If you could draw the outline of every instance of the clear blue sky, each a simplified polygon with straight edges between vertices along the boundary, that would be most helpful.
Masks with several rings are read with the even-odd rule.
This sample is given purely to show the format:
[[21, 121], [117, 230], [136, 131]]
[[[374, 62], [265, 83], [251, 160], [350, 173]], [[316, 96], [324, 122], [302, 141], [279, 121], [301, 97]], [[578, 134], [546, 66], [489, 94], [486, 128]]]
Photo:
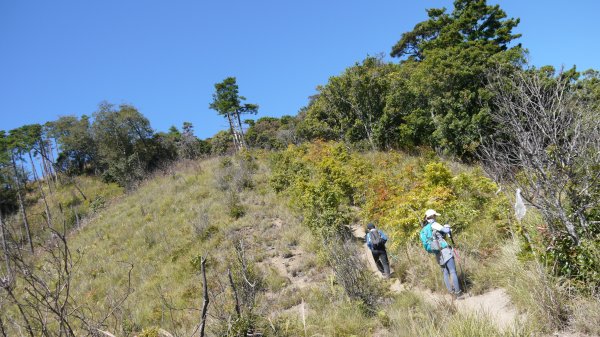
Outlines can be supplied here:
[[[25, 124], [46, 122], [62, 115], [92, 115], [100, 101], [133, 104], [149, 119], [154, 129], [165, 132], [172, 124], [180, 128], [184, 121], [193, 122], [198, 137], [205, 138], [226, 127], [225, 121], [208, 108], [215, 84], [228, 76], [237, 76], [241, 94], [248, 98], [247, 102], [260, 104], [260, 116], [295, 115], [315, 92], [315, 87], [368, 55], [389, 54], [392, 45], [407, 31], [426, 18], [425, 8], [451, 6], [453, 1], [396, 1], [313, 0], [293, 1], [271, 0], [201, 1], [99, 0], [93, 1], [71, 0], [0, 0], [0, 129], [8, 130]], [[502, 8], [512, 17], [522, 18], [516, 31], [524, 35], [519, 41], [530, 51], [530, 60], [533, 65], [576, 66], [581, 70], [600, 67], [600, 45], [598, 37], [600, 1], [501, 1]]]

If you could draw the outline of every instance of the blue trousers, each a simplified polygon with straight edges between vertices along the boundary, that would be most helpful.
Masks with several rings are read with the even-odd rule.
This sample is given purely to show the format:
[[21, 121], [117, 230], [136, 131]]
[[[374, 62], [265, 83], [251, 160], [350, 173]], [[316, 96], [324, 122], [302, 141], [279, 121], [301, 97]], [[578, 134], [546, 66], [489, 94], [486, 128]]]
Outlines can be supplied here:
[[[461, 291], [457, 274], [456, 269], [454, 258], [450, 258], [445, 264], [441, 266], [443, 272], [443, 276], [445, 284], [449, 292], [454, 293], [460, 293]], [[450, 276], [452, 279], [452, 284], [450, 281]]]

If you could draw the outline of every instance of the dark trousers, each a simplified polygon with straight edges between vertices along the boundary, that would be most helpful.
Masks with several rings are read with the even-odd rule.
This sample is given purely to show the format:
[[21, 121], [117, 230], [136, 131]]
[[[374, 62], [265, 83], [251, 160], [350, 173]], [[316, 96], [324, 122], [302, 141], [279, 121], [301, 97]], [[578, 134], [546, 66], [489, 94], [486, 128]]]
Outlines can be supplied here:
[[376, 264], [379, 271], [385, 276], [389, 276], [390, 274], [390, 270], [389, 263], [386, 250], [384, 249], [382, 250], [373, 250], [371, 251]]

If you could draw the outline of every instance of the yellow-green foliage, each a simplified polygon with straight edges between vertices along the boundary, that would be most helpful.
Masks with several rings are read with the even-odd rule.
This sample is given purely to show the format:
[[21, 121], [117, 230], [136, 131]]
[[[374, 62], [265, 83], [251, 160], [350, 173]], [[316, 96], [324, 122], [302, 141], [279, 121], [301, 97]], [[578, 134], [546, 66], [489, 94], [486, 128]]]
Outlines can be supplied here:
[[395, 249], [403, 242], [416, 240], [425, 209], [433, 208], [442, 214], [440, 221], [451, 223], [457, 232], [485, 230], [490, 238], [486, 243], [493, 246], [498, 234], [506, 233], [508, 204], [504, 198], [495, 194], [497, 186], [478, 169], [462, 167], [452, 170], [443, 161], [412, 157], [398, 153], [376, 153], [365, 155], [349, 151], [343, 144], [318, 142], [297, 147], [291, 146], [285, 151], [275, 155], [271, 182], [276, 191], [287, 191], [292, 198], [292, 202], [304, 213], [306, 223], [313, 228], [336, 228], [349, 222], [348, 206], [362, 207], [361, 216], [365, 222], [374, 221], [391, 234], [390, 246]]
[[140, 337], [160, 337], [159, 330], [158, 328], [154, 327], [146, 329], [145, 329], [137, 336]]
[[463, 284], [467, 284], [479, 293], [495, 286], [494, 282], [485, 278], [487, 264], [492, 263], [501, 242], [507, 238], [509, 231], [510, 207], [503, 194], [497, 194], [498, 186], [485, 176], [480, 169], [444, 161], [431, 155], [417, 157], [395, 152], [381, 152], [361, 153], [348, 150], [343, 144], [316, 142], [299, 146], [291, 146], [285, 151], [275, 154], [272, 163], [273, 171], [271, 183], [275, 190], [290, 197], [291, 204], [303, 214], [304, 222], [317, 233], [326, 234], [354, 221], [360, 221], [362, 225], [372, 221], [387, 233], [390, 239], [387, 245], [396, 276], [408, 283], [423, 286], [432, 290], [443, 289], [440, 268], [422, 248], [418, 236], [426, 209], [433, 208], [442, 214], [437, 220], [452, 225], [460, 252], [458, 260]]
[[504, 199], [495, 195], [496, 185], [476, 169], [462, 168], [454, 174], [444, 162], [408, 159], [404, 161], [385, 162], [385, 170], [381, 170], [371, 181], [371, 187], [368, 192], [363, 217], [377, 222], [393, 236], [392, 248], [407, 240], [416, 241], [425, 209], [432, 208], [442, 214], [438, 221], [450, 223], [457, 232], [485, 230], [490, 238], [495, 239], [503, 232], [497, 230], [506, 227], [506, 218], [508, 206]]
[[312, 229], [318, 232], [323, 231], [327, 232], [334, 231], [341, 226], [348, 223], [349, 217], [348, 207], [358, 203], [364, 189], [365, 183], [364, 178], [368, 173], [369, 169], [367, 163], [359, 157], [349, 152], [342, 144], [317, 142], [313, 144], [306, 144], [299, 146], [290, 146], [287, 150], [275, 155], [273, 161], [273, 174], [271, 180], [273, 188], [277, 191], [287, 191], [292, 197], [292, 204], [303, 213], [305, 223]]

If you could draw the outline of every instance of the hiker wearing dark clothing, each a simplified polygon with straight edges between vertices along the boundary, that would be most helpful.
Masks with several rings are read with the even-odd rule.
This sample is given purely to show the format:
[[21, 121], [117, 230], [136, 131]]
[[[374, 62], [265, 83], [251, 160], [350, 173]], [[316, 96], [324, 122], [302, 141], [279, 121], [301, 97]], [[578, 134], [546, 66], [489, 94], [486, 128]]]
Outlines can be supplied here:
[[445, 239], [446, 236], [451, 235], [451, 229], [449, 225], [443, 226], [436, 222], [436, 217], [440, 214], [429, 208], [426, 212], [424, 225], [420, 232], [420, 238], [424, 247], [428, 252], [436, 255], [436, 259], [442, 270], [445, 284], [449, 292], [460, 298], [462, 292], [460, 287], [455, 264], [454, 254], [452, 248]]
[[372, 254], [378, 269], [384, 277], [389, 278], [390, 276], [390, 270], [389, 263], [386, 250], [385, 245], [388, 239], [384, 232], [375, 228], [375, 227], [371, 222], [367, 226], [367, 232], [365, 236], [365, 240]]

